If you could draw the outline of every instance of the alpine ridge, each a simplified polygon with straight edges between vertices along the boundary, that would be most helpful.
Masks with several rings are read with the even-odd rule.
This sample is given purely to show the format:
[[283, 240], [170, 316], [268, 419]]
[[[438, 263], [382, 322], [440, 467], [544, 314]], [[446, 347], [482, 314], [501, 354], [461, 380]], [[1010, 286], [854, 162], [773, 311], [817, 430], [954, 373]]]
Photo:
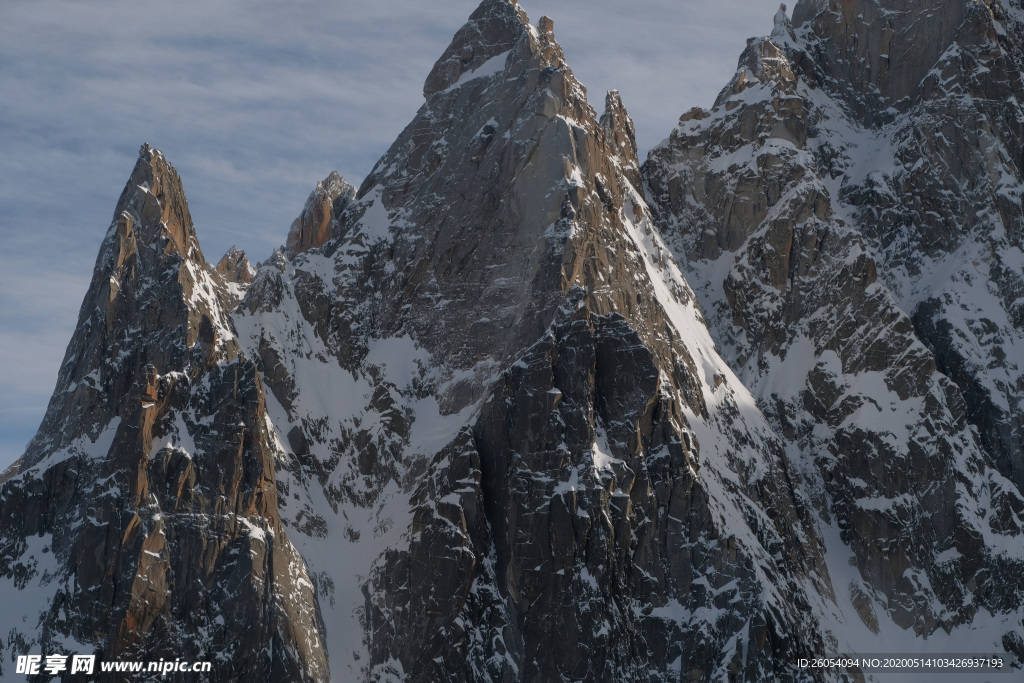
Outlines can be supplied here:
[[643, 170], [665, 239], [686, 269], [719, 347], [787, 446], [827, 538], [833, 584], [849, 560], [858, 570], [837, 588], [838, 622], [829, 630], [850, 638], [844, 652], [902, 642], [912, 652], [912, 633], [952, 652], [972, 637], [980, 648], [1021, 653], [1022, 566], [1020, 448], [1021, 251], [1019, 119], [1021, 9], [1012, 3], [797, 2], [792, 25], [781, 12], [771, 37], [752, 39], [741, 57], [738, 70], [711, 110], [696, 109], [683, 116], [669, 138], [651, 152]]
[[178, 175], [159, 151], [144, 145], [110, 223], [43, 423], [21, 459], [0, 477], [0, 591], [10, 605], [0, 616], [0, 676], [12, 676], [18, 654], [94, 653], [101, 659], [212, 661], [211, 681], [652, 681], [872, 680], [872, 673], [800, 668], [797, 661], [825, 654], [907, 652], [995, 654], [1019, 669], [1024, 658], [1024, 421], [1024, 261], [1021, 204], [1024, 9], [1009, 0], [913, 3], [906, 0], [803, 0], [778, 12], [771, 35], [748, 40], [737, 70], [711, 109], [694, 108], [641, 165], [632, 120], [618, 92], [608, 92], [600, 115], [567, 64], [547, 16], [533, 25], [514, 0], [483, 0], [424, 79], [422, 107], [357, 189], [335, 172], [316, 185], [278, 250], [258, 265], [234, 247], [214, 266], [203, 257]]

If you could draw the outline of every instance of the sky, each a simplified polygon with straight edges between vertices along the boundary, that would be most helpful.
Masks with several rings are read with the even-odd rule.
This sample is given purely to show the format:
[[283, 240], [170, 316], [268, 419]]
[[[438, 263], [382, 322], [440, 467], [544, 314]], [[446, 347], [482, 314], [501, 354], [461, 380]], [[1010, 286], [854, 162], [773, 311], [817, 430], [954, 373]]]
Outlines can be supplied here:
[[[203, 252], [214, 263], [231, 245], [244, 249], [255, 263], [283, 243], [289, 226], [318, 180], [337, 170], [356, 187], [422, 104], [422, 81], [479, 0], [174, 0], [1, 0], [0, 5], [0, 471], [20, 456], [41, 421], [112, 213], [143, 141], [161, 150], [180, 173]], [[551, 17], [568, 62], [600, 112], [605, 90], [618, 89], [636, 125], [641, 156], [669, 134], [681, 114], [696, 106], [710, 106], [731, 75], [748, 36], [770, 34], [778, 0], [524, 0], [520, 3], [534, 23], [543, 15]]]

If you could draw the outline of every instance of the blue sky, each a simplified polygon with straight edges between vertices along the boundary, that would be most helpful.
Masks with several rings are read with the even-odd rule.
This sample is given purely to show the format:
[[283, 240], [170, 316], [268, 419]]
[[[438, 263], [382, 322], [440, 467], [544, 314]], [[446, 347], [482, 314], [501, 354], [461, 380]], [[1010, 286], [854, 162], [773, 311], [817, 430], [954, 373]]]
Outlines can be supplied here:
[[[282, 241], [314, 183], [336, 169], [356, 186], [419, 108], [424, 77], [478, 1], [347, 0], [179, 0], [159, 3], [140, 0], [4, 0], [0, 12], [0, 470], [18, 457], [40, 422], [116, 201], [144, 140], [162, 150], [180, 172], [203, 251], [214, 262], [233, 244], [246, 250], [253, 261], [264, 259]], [[524, 0], [521, 4], [534, 22], [542, 15], [551, 16], [568, 61], [600, 112], [605, 90], [618, 88], [636, 124], [641, 155], [668, 135], [680, 115], [695, 105], [708, 106], [733, 72], [747, 36], [771, 33], [775, 0], [633, 0]]]

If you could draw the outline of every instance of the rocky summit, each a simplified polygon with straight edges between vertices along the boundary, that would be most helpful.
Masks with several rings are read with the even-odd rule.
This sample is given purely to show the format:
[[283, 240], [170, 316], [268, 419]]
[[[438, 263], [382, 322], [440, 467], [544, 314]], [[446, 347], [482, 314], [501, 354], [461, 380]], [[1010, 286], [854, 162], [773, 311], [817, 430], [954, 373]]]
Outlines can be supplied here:
[[[875, 673], [799, 666], [800, 659], [868, 652], [995, 655], [1019, 672], [1024, 656], [1024, 183], [1024, 8], [1016, 1], [803, 0], [777, 13], [770, 35], [749, 40], [735, 75], [710, 109], [694, 108], [641, 164], [628, 109], [614, 90], [597, 113], [566, 61], [548, 17], [533, 25], [514, 0], [484, 0], [428, 73], [421, 109], [357, 189], [334, 173], [316, 185], [280, 249], [255, 267], [235, 248], [214, 266], [203, 257], [178, 175], [162, 154], [145, 144], [113, 215], [43, 423], [21, 459], [0, 480], [0, 675], [13, 678], [19, 654], [90, 653], [102, 661], [209, 660], [211, 681], [862, 681]], [[195, 680], [180, 672], [131, 680]]]

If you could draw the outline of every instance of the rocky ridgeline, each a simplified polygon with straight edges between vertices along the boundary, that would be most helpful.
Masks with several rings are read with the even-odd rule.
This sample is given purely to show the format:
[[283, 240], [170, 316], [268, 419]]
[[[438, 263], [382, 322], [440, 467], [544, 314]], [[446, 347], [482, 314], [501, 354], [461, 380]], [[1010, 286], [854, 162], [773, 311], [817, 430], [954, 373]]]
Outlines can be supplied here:
[[1022, 593], [1020, 423], [1022, 326], [1019, 314], [1021, 222], [1019, 148], [1019, 9], [997, 3], [875, 3], [798, 2], [793, 26], [782, 11], [771, 37], [750, 40], [736, 74], [710, 110], [697, 109], [683, 116], [668, 140], [651, 152], [643, 170], [667, 240], [695, 288], [721, 352], [758, 399], [758, 405], [783, 437], [822, 527], [834, 526], [842, 543], [828, 549], [839, 563], [849, 553], [859, 571], [847, 585], [836, 586], [838, 603], [852, 609], [832, 631], [849, 633], [863, 627], [881, 635], [888, 620], [921, 636], [952, 632], [990, 610], [996, 615], [988, 647], [1020, 647]]
[[547, 17], [532, 26], [514, 1], [484, 0], [425, 79], [423, 107], [357, 190], [333, 173], [315, 187], [282, 248], [255, 268], [234, 248], [213, 268], [201, 255], [178, 177], [159, 152], [144, 146], [106, 237], [46, 418], [25, 455], [0, 481], [0, 585], [19, 605], [0, 621], [4, 675], [18, 653], [97, 651], [103, 658], [211, 660], [214, 680], [780, 680], [824, 677], [794, 670], [795, 659], [827, 652], [886, 651], [954, 641], [970, 629], [973, 650], [1023, 654], [1020, 411], [1021, 278], [1018, 113], [1020, 9], [995, 3], [938, 3], [926, 13], [897, 2], [798, 2], [792, 23], [781, 9], [771, 35], [749, 41], [735, 77], [710, 110], [694, 109], [640, 167], [632, 122], [617, 92], [609, 93], [600, 117], [566, 63]]
[[6, 475], [0, 491], [0, 568], [7, 590], [34, 596], [3, 616], [3, 674], [13, 677], [16, 654], [98, 652], [107, 659], [219, 661], [224, 679], [323, 679], [328, 670], [316, 622], [316, 601], [303, 564], [279, 518], [272, 425], [266, 420], [263, 383], [255, 365], [241, 352], [224, 302], [228, 295], [224, 278], [206, 263], [199, 248], [179, 178], [160, 153], [145, 144], [115, 211], [43, 424], [21, 460]]

